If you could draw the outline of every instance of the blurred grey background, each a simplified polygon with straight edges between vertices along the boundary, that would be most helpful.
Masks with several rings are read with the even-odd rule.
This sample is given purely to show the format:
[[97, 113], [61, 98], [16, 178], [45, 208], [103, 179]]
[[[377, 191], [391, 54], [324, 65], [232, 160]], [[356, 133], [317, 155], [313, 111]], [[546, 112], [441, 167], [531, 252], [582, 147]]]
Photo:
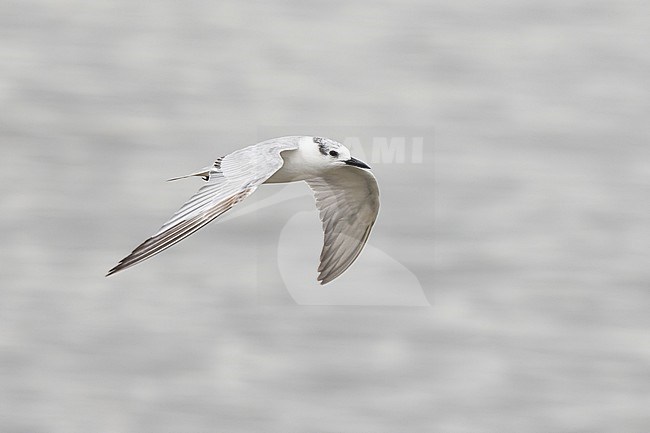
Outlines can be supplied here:
[[[650, 430], [650, 266], [650, 160], [648, 117], [650, 113], [650, 5], [640, 1], [537, 1], [172, 2], [0, 0], [0, 256], [0, 432], [471, 432], [646, 432]], [[297, 212], [312, 209], [311, 199], [305, 196], [211, 226], [156, 258], [107, 280], [103, 274], [171, 215], [201, 184], [195, 180], [166, 184], [161, 180], [197, 169], [223, 154], [277, 134], [316, 134], [338, 139], [371, 134], [374, 128], [399, 136], [427, 130], [422, 164], [373, 164], [382, 192], [382, 213], [371, 238], [372, 247], [389, 255], [416, 276], [431, 307], [299, 306], [281, 285], [274, 252], [282, 226]], [[363, 255], [344, 278], [383, 271], [371, 254]], [[252, 205], [280, 191], [270, 185], [251, 198]], [[375, 289], [400, 286], [400, 281], [383, 274]]]

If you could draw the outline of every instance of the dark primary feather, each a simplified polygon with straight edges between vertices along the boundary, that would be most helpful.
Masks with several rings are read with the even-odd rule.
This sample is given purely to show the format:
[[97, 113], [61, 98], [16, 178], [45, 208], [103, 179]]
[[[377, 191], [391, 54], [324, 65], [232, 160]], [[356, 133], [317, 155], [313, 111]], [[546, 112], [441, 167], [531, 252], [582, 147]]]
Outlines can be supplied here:
[[161, 252], [194, 233], [225, 212], [252, 192], [250, 188], [235, 194], [217, 205], [189, 219], [185, 220], [171, 228], [159, 234], [152, 236], [137, 247], [128, 256], [123, 259], [106, 274], [108, 276], [134, 265], [151, 257]]

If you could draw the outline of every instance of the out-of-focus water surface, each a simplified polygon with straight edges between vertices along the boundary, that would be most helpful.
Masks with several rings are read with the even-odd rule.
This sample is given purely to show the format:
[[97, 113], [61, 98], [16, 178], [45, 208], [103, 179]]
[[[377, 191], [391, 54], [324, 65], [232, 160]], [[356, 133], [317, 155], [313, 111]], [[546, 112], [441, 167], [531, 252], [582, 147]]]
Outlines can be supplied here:
[[[639, 1], [518, 1], [238, 2], [4, 1], [0, 3], [0, 392], [1, 432], [458, 432], [647, 432], [650, 428], [650, 265], [650, 156], [648, 119], [650, 112], [650, 6]], [[373, 163], [382, 191], [382, 211], [370, 243], [416, 276], [431, 307], [297, 305], [282, 284], [275, 255], [282, 227], [296, 214], [313, 207], [306, 195], [216, 224], [142, 265], [105, 280], [105, 272], [156, 228], [199, 187], [199, 179], [167, 184], [161, 180], [202, 167], [220, 155], [276, 134], [319, 134], [337, 139], [367, 135], [376, 127], [401, 136], [427, 130], [422, 163]], [[336, 283], [344, 285], [370, 274], [378, 292], [400, 286], [400, 278], [368, 253]], [[280, 187], [262, 187], [250, 204], [270, 198]], [[305, 241], [304, 250], [317, 255], [320, 245]]]

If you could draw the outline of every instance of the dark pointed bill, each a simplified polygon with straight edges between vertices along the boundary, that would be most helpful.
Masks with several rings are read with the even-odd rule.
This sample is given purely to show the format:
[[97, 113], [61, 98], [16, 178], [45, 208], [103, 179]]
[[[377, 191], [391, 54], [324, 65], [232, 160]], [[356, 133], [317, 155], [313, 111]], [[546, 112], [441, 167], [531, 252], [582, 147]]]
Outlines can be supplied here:
[[351, 157], [351, 158], [345, 161], [344, 162], [349, 165], [359, 167], [359, 168], [370, 169], [370, 167], [368, 165], [361, 161], [355, 158]]

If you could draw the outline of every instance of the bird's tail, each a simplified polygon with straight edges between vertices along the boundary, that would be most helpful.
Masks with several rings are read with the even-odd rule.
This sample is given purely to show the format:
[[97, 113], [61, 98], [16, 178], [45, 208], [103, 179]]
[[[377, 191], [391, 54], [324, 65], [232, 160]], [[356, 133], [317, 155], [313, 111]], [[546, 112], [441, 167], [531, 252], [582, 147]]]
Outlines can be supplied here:
[[186, 175], [167, 179], [167, 181], [173, 181], [191, 177], [195, 176], [203, 178], [206, 182], [209, 178], [209, 176], [211, 169], [210, 167], [207, 167], [198, 172], [193, 173]]

